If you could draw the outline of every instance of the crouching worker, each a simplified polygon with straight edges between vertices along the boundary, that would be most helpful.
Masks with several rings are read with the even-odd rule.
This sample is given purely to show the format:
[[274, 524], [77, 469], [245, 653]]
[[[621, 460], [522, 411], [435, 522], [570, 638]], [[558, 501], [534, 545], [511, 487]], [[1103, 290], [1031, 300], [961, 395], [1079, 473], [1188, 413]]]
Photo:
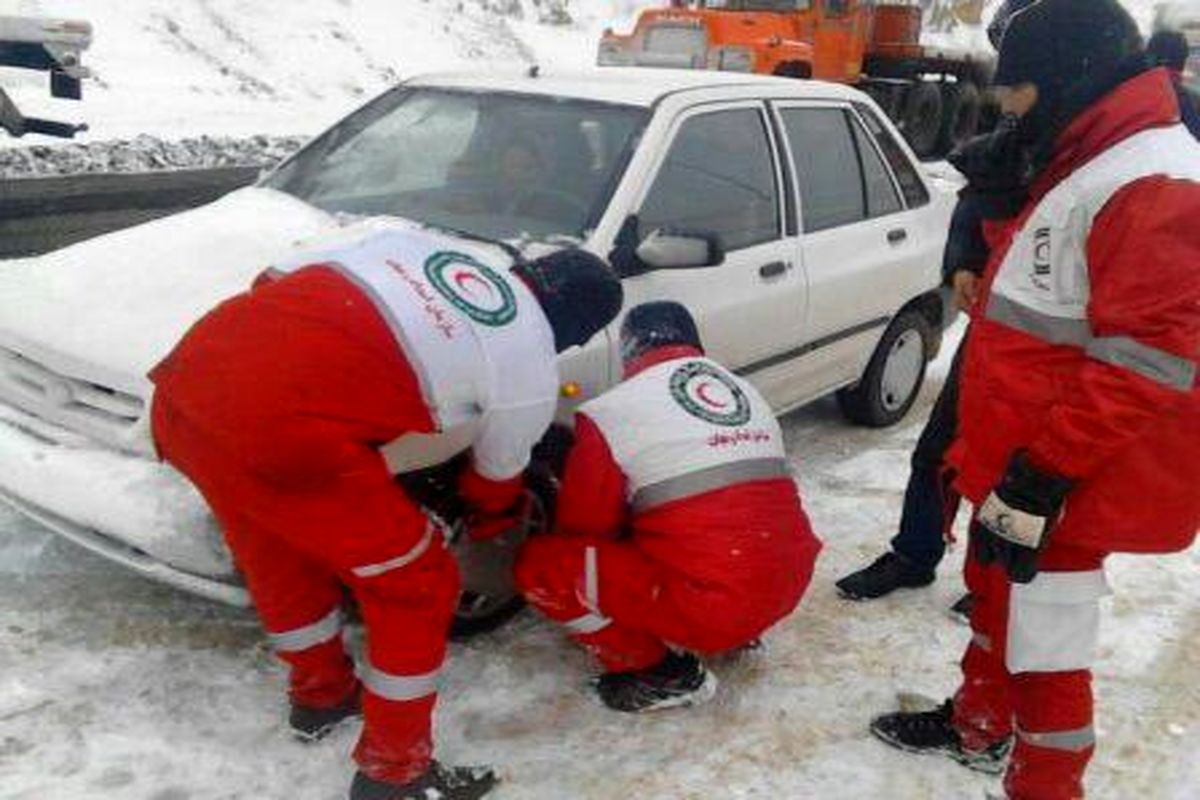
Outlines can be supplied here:
[[811, 530], [786, 461], [780, 428], [766, 402], [753, 387], [704, 356], [697, 330], [687, 310], [677, 303], [659, 302], [638, 306], [627, 315], [620, 336], [626, 382], [583, 406], [576, 417], [577, 442], [568, 459], [558, 505], [557, 534], [528, 541], [517, 563], [516, 582], [531, 604], [558, 623], [598, 658], [605, 671], [596, 684], [601, 700], [613, 710], [636, 712], [693, 704], [710, 698], [717, 684], [695, 654], [721, 653], [746, 646], [794, 610], [808, 586], [820, 545]]
[[[396, 228], [373, 236], [223, 303], [196, 324], [150, 376], [157, 385], [152, 428], [160, 453], [198, 486], [223, 529], [275, 651], [290, 667], [291, 726], [304, 738], [317, 739], [361, 708], [365, 722], [354, 756], [359, 769], [350, 790], [351, 800], [473, 800], [486, 794], [497, 780], [491, 771], [442, 766], [432, 759], [431, 720], [449, 627], [460, 589], [457, 567], [437, 523], [391, 479], [396, 458], [473, 451], [459, 488], [480, 515], [503, 515], [518, 501], [530, 450], [553, 420], [559, 386], [555, 353], [586, 341], [613, 319], [621, 304], [621, 287], [603, 262], [581, 251], [563, 252], [506, 271], [506, 256], [417, 228]], [[340, 608], [345, 588], [354, 595], [365, 625], [366, 654], [357, 674], [343, 647]]]

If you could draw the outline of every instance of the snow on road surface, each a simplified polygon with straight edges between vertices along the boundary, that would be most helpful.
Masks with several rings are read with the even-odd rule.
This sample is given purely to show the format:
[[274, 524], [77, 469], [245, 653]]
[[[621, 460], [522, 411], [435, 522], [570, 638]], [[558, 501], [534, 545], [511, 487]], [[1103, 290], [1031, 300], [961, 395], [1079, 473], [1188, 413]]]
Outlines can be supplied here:
[[[879, 554], [897, 521], [908, 456], [945, 368], [945, 356], [920, 405], [900, 427], [882, 432], [847, 427], [827, 400], [785, 419], [789, 450], [801, 476], [806, 504], [826, 547], [809, 595], [798, 612], [769, 634], [764, 653], [714, 665], [723, 687], [709, 706], [641, 718], [619, 716], [600, 707], [586, 691], [587, 659], [550, 626], [528, 613], [497, 634], [453, 647], [438, 722], [439, 755], [451, 763], [494, 763], [505, 779], [496, 800], [662, 800], [748, 798], [843, 800], [981, 800], [994, 781], [937, 758], [909, 756], [885, 748], [865, 732], [869, 716], [890, 707], [898, 690], [917, 690], [938, 699], [953, 688], [968, 630], [945, 614], [960, 592], [961, 547], [948, 559], [935, 586], [869, 604], [850, 604], [835, 597], [833, 580]], [[348, 726], [317, 747], [291, 742], [284, 723], [284, 674], [271, 658], [253, 617], [152, 585], [69, 545], [10, 512], [0, 510], [0, 800], [339, 800], [345, 796], [357, 726]], [[1200, 550], [1169, 557], [1114, 557], [1097, 674], [1099, 749], [1088, 779], [1091, 800], [1193, 800], [1200, 795], [1196, 742], [1200, 737]]]

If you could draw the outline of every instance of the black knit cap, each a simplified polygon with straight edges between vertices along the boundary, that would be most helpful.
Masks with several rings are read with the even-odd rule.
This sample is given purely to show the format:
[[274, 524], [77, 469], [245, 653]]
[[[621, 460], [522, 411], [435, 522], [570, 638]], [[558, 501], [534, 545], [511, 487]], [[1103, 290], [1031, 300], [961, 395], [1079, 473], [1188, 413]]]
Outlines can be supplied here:
[[1127, 60], [1141, 51], [1142, 41], [1135, 22], [1117, 0], [1040, 0], [1012, 16], [1003, 35], [994, 83], [998, 86], [1015, 87], [1029, 82], [1038, 87], [1039, 97], [1051, 103], [1061, 100], [1071, 93], [1072, 87], [1085, 83], [1101, 83], [1118, 74]]
[[613, 320], [619, 312], [623, 302], [622, 285], [612, 269], [599, 257], [580, 249], [565, 249], [532, 261], [520, 263], [512, 269], [530, 288], [538, 300], [553, 330], [557, 352], [563, 352], [571, 347], [584, 344]]
[[680, 345], [693, 347], [702, 351], [703, 347], [694, 319], [686, 307], [679, 303], [668, 301], [659, 301], [641, 304], [631, 309], [623, 322], [620, 337], [622, 360], [627, 363], [657, 348]]

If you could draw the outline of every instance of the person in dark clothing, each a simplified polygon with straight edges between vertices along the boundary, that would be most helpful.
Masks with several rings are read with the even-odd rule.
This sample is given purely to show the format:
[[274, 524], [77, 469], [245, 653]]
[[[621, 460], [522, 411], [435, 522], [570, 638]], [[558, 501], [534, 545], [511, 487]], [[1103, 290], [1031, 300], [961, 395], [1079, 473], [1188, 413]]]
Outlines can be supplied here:
[[[868, 566], [845, 577], [836, 584], [840, 594], [847, 599], [859, 600], [876, 599], [899, 589], [926, 586], [934, 581], [937, 567], [945, 553], [947, 531], [958, 509], [958, 500], [944, 475], [942, 458], [954, 439], [957, 419], [957, 389], [959, 356], [956, 352], [949, 374], [911, 457], [911, 466], [898, 533], [891, 541], [891, 549]], [[947, 285], [953, 288], [957, 305], [965, 312], [973, 299], [974, 286], [987, 260], [988, 249], [982, 233], [983, 216], [981, 199], [968, 189], [961, 194], [952, 219], [950, 233], [943, 259], [943, 276]]]
[[1200, 139], [1200, 99], [1183, 84], [1183, 74], [1191, 54], [1189, 45], [1183, 33], [1172, 30], [1160, 30], [1153, 34], [1147, 43], [1146, 50], [1151, 62], [1156, 66], [1166, 67], [1171, 73], [1172, 81], [1179, 104], [1181, 120], [1195, 138]]
[[[959, 357], [957, 352], [947, 378], [913, 453], [898, 534], [891, 540], [891, 549], [869, 565], [841, 579], [836, 585], [840, 595], [851, 600], [879, 599], [898, 589], [928, 586], [935, 580], [937, 567], [944, 556], [949, 532], [960, 503], [943, 466], [944, 456], [956, 436], [957, 420]], [[1003, 119], [995, 132], [975, 138], [948, 158], [968, 179], [953, 214], [942, 266], [943, 280], [953, 291], [957, 307], [966, 313], [975, 299], [976, 287], [990, 252], [984, 236], [985, 220], [1007, 219], [1018, 207], [1025, 194], [1011, 177], [1013, 121]], [[999, 49], [1008, 21], [1033, 0], [1006, 0], [987, 29], [992, 45]], [[969, 611], [969, 598], [962, 598], [952, 610], [965, 616]]]

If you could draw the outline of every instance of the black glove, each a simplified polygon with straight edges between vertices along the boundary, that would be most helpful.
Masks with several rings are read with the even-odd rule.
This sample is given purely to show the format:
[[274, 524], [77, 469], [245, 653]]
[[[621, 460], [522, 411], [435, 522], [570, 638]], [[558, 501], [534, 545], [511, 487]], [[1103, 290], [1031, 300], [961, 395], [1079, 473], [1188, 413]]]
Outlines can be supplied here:
[[1070, 479], [1037, 470], [1030, 464], [1024, 451], [1019, 451], [1012, 457], [1005, 475], [980, 508], [977, 515], [977, 525], [973, 533], [977, 557], [982, 564], [1000, 562], [1014, 583], [1030, 583], [1038, 572], [1038, 556], [1048, 542], [1052, 529], [1058, 522], [1063, 505], [1074, 484]]

